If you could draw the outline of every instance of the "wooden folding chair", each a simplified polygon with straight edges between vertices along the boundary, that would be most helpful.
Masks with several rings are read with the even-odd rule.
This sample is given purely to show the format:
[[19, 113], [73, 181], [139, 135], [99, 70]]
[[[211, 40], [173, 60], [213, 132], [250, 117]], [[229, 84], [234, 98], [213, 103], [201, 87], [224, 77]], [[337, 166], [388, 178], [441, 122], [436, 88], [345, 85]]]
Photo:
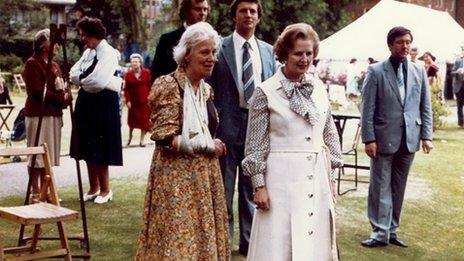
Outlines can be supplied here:
[[22, 88], [26, 89], [26, 85], [21, 74], [14, 74], [15, 86], [14, 84], [13, 90], [17, 89], [18, 93], [22, 93], [23, 92]]
[[[40, 197], [40, 202], [35, 204], [11, 207], [0, 207], [0, 217], [22, 225], [34, 225], [34, 229], [30, 245], [5, 248], [0, 247], [0, 257], [5, 256], [0, 261], [7, 260], [33, 260], [54, 257], [62, 257], [66, 260], [72, 260], [66, 231], [63, 222], [65, 221], [78, 219], [78, 212], [60, 206], [55, 183], [55, 179], [51, 168], [47, 145], [43, 144], [43, 146], [22, 148], [10, 148], [0, 149], [0, 156], [16, 156], [39, 155], [43, 156], [45, 172], [45, 178], [41, 188]], [[37, 246], [42, 224], [49, 224], [56, 223], [58, 228], [60, 243], [61, 241], [61, 248], [53, 250], [43, 251], [38, 251]], [[50, 202], [46, 201], [48, 197]]]

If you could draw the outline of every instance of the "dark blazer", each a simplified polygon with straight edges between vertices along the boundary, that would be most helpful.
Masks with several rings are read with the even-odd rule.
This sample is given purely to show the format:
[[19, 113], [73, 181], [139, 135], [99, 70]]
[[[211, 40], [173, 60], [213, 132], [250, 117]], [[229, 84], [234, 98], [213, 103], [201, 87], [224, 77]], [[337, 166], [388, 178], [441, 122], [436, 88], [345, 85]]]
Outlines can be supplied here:
[[173, 31], [161, 35], [159, 42], [157, 46], [154, 58], [152, 64], [151, 68], [152, 82], [162, 75], [165, 75], [173, 72], [177, 69], [177, 64], [174, 60], [173, 55], [173, 49], [178, 43], [182, 35], [185, 31], [184, 25]]
[[[218, 60], [216, 63], [211, 76], [206, 81], [213, 87], [214, 93], [214, 101], [219, 113], [219, 124], [217, 137], [226, 143], [231, 144], [243, 144], [245, 140], [246, 126], [243, 122], [241, 112], [239, 105], [239, 94], [237, 88], [240, 79], [238, 79], [237, 72], [234, 46], [232, 34], [222, 39], [221, 45], [218, 56]], [[261, 77], [263, 81], [271, 77], [277, 70], [277, 65], [274, 56], [272, 46], [263, 41], [256, 39], [261, 58], [262, 68], [262, 73]]]

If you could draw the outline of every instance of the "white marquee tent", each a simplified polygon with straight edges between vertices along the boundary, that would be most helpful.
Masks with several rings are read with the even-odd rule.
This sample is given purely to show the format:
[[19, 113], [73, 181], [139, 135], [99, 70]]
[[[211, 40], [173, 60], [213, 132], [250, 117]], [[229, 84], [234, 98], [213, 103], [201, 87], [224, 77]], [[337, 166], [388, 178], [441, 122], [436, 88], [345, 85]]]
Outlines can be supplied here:
[[390, 53], [386, 41], [386, 36], [389, 30], [396, 26], [403, 26], [411, 30], [414, 38], [412, 46], [418, 46], [420, 54], [426, 51], [430, 51], [435, 56], [439, 62], [450, 61], [454, 61], [456, 55], [461, 52], [461, 48], [464, 44], [464, 30], [448, 13], [412, 4], [405, 3], [392, 0], [381, 0], [378, 4], [356, 20], [331, 36], [321, 41], [318, 58], [345, 61], [355, 57], [359, 60], [366, 60], [369, 56], [377, 60], [382, 60], [388, 57]]

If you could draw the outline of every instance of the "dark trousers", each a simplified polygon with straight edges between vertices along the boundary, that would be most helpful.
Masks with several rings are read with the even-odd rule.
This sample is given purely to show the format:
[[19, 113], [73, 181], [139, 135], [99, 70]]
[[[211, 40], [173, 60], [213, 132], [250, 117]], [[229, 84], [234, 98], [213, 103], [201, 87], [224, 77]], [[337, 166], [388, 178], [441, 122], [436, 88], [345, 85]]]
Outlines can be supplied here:
[[227, 150], [227, 155], [220, 157], [220, 163], [224, 184], [228, 214], [229, 225], [231, 242], [232, 242], [234, 233], [233, 210], [233, 202], [236, 180], [238, 174], [238, 207], [240, 235], [239, 248], [239, 252], [247, 255], [253, 217], [255, 208], [252, 198], [253, 191], [250, 178], [244, 176], [242, 171], [241, 162], [244, 157], [244, 140], [246, 136], [246, 128], [248, 113], [242, 112], [242, 133], [238, 136], [243, 138], [243, 144], [226, 144]]
[[462, 127], [464, 126], [464, 118], [463, 114], [464, 100], [464, 87], [462, 87], [459, 92], [454, 95], [456, 95], [457, 107], [458, 125]]
[[384, 154], [378, 153], [376, 159], [371, 159], [370, 181], [368, 199], [368, 217], [373, 228], [373, 230], [370, 237], [383, 242], [388, 242], [389, 238], [396, 238], [396, 232], [400, 222], [400, 217], [408, 175], [415, 153], [411, 153], [407, 150], [406, 143], [403, 138], [400, 149], [395, 154]]

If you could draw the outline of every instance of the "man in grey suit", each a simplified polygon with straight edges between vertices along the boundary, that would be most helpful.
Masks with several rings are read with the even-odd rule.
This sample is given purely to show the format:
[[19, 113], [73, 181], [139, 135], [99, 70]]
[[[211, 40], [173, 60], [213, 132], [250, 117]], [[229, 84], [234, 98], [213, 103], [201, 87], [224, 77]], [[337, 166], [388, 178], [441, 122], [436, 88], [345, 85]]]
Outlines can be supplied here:
[[230, 7], [230, 14], [235, 24], [235, 31], [230, 35], [223, 38], [216, 63], [212, 74], [208, 81], [214, 89], [214, 101], [219, 113], [219, 127], [217, 133], [218, 138], [225, 142], [228, 154], [220, 158], [221, 171], [223, 176], [229, 218], [230, 234], [232, 239], [233, 233], [233, 199], [237, 174], [239, 171], [238, 184], [238, 199], [240, 235], [239, 252], [243, 255], [247, 254], [254, 208], [252, 197], [253, 193], [251, 183], [242, 173], [241, 162], [244, 157], [244, 147], [248, 117], [248, 102], [256, 86], [273, 75], [276, 70], [276, 64], [273, 52], [272, 46], [258, 39], [254, 35], [256, 27], [259, 22], [262, 12], [262, 7], [259, 0], [234, 0]]
[[388, 32], [387, 41], [391, 54], [390, 58], [382, 62], [370, 66], [363, 86], [362, 103], [362, 140], [365, 145], [365, 151], [371, 159], [370, 182], [368, 200], [368, 217], [373, 229], [369, 239], [362, 242], [363, 247], [377, 247], [392, 244], [403, 247], [408, 246], [398, 238], [397, 232], [408, 174], [415, 154], [419, 149], [421, 140], [424, 153], [428, 154], [433, 147], [432, 140], [432, 117], [429, 87], [425, 69], [421, 66], [406, 60], [413, 37], [410, 31], [403, 27], [395, 27]]
[[462, 128], [464, 128], [463, 105], [464, 107], [464, 86], [463, 88], [464, 82], [464, 49], [463, 52], [459, 58], [455, 61], [452, 71], [451, 70], [452, 80], [453, 92], [455, 93], [456, 97], [457, 105], [457, 109], [458, 125]]

